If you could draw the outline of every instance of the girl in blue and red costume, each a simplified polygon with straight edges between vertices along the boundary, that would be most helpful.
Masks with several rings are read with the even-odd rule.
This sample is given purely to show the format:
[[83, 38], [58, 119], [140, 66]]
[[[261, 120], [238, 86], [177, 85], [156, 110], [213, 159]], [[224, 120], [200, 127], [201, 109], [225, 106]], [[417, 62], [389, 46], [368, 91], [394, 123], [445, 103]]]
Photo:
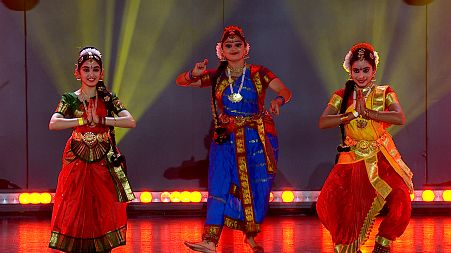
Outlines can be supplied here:
[[103, 81], [102, 55], [96, 48], [86, 47], [80, 51], [74, 74], [77, 80], [81, 80], [81, 88], [73, 92], [64, 93], [48, 125], [50, 130], [60, 130], [72, 128], [72, 133], [65, 147], [62, 160], [62, 168], [58, 178], [51, 223], [51, 236], [49, 247], [66, 252], [110, 252], [112, 248], [126, 244], [126, 202], [132, 200], [134, 196], [125, 174], [125, 163], [117, 158], [121, 157], [115, 145], [114, 127], [134, 128], [136, 124], [132, 116], [125, 108], [117, 96], [107, 91]]
[[266, 94], [268, 87], [278, 94], [270, 103], [270, 112], [277, 116], [281, 106], [289, 101], [291, 97], [291, 93], [280, 80], [269, 70], [262, 66], [245, 63], [250, 47], [241, 28], [234, 26], [229, 26], [224, 29], [221, 41], [217, 43], [216, 52], [221, 62], [218, 68], [214, 70], [207, 70], [207, 60], [195, 64], [194, 69], [179, 75], [176, 81], [179, 86], [202, 87], [212, 87], [212, 108], [215, 125], [214, 139], [211, 144], [209, 159], [209, 178], [207, 209], [207, 215], [201, 242], [184, 242], [188, 247], [199, 252], [215, 252], [224, 225], [230, 228], [241, 230], [245, 235], [245, 242], [256, 252], [263, 252], [263, 248], [255, 242], [254, 238], [260, 230], [260, 226], [268, 209], [269, 197], [277, 166], [278, 142], [275, 126], [271, 116], [264, 107]]
[[326, 181], [318, 198], [317, 207], [318, 217], [331, 234], [336, 253], [348, 253], [361, 252], [360, 247], [367, 240], [377, 214], [386, 206], [388, 212], [381, 222], [375, 241], [374, 253], [383, 253], [390, 252], [390, 245], [395, 239], [403, 234], [410, 220], [411, 202], [409, 193], [413, 193], [412, 175], [411, 171], [403, 161], [391, 137], [386, 128], [392, 124], [401, 125], [405, 123], [405, 117], [401, 106], [393, 89], [389, 85], [379, 86], [373, 82], [376, 73], [379, 57], [373, 46], [367, 43], [360, 43], [353, 46], [345, 58], [343, 66], [350, 75], [350, 80], [346, 83], [346, 87], [335, 92], [330, 100], [319, 121], [319, 128], [333, 128], [338, 126], [342, 129], [343, 143], [337, 148], [340, 152], [336, 163]]

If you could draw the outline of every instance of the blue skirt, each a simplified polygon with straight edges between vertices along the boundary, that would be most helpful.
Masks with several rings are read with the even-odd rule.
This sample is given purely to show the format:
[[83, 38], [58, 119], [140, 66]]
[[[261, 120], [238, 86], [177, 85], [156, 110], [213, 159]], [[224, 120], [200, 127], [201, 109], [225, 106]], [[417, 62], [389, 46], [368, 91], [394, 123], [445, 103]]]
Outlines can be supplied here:
[[[229, 142], [222, 144], [217, 144], [213, 141], [210, 148], [209, 161], [209, 179], [208, 193], [206, 225], [224, 226], [224, 220], [232, 220], [236, 223], [244, 222], [244, 215], [242, 201], [240, 195], [236, 193], [240, 191], [240, 185], [236, 155], [235, 140], [234, 134], [231, 134]], [[257, 130], [246, 126], [245, 131], [246, 155], [248, 174], [251, 192], [255, 220], [256, 224], [261, 224], [268, 210], [269, 198], [275, 174], [267, 173], [265, 154]], [[267, 134], [266, 136], [272, 145], [272, 149], [276, 163], [278, 158], [278, 141], [277, 136]], [[231, 227], [226, 221], [225, 225], [235, 229], [243, 229], [238, 227]]]

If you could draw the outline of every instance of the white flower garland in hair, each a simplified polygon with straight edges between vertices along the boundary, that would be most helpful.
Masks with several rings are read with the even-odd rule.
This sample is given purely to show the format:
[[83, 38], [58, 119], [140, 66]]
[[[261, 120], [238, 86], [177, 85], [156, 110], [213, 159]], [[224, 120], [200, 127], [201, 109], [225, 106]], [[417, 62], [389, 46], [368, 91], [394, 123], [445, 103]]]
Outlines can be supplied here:
[[92, 48], [87, 48], [81, 51], [79, 56], [81, 57], [82, 56], [86, 54], [89, 54], [91, 52], [93, 54], [95, 54], [101, 58], [102, 58], [102, 56], [100, 52], [101, 51], [96, 50], [98, 49]]
[[[346, 55], [343, 63], [343, 67], [346, 71], [346, 72], [350, 73], [351, 66], [350, 65], [350, 60], [352, 56], [352, 52], [350, 50]], [[379, 55], [377, 51], [373, 51], [373, 56], [374, 54], [376, 69], [379, 63]]]
[[[226, 60], [223, 54], [222, 48], [221, 45], [222, 47], [222, 42], [218, 42], [216, 46], [216, 54], [219, 60], [222, 61], [226, 61]], [[250, 44], [248, 43], [246, 43], [247, 46], [246, 47], [247, 55], [246, 53], [245, 57], [249, 55], [250, 49]]]

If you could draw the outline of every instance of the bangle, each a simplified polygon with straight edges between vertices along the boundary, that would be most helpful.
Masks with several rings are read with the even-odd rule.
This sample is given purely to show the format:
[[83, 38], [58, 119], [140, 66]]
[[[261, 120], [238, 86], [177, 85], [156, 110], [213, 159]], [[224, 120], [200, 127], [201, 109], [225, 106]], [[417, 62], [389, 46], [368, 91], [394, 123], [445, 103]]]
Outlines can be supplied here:
[[347, 123], [348, 117], [347, 113], [346, 115], [345, 113], [343, 117], [342, 115], [340, 118], [340, 124], [344, 124], [346, 121]]
[[85, 124], [84, 121], [84, 120], [85, 119], [81, 118], [76, 119], [78, 120], [78, 125], [80, 125], [81, 126]]
[[355, 110], [354, 109], [351, 111], [355, 118], [357, 118], [359, 115], [359, 113]]
[[364, 117], [367, 119], [371, 118], [369, 116], [369, 110], [364, 110]]
[[280, 95], [275, 98], [276, 99], [280, 98], [282, 101], [281, 107], [282, 106], [283, 106], [286, 102], [285, 98], [282, 96]]

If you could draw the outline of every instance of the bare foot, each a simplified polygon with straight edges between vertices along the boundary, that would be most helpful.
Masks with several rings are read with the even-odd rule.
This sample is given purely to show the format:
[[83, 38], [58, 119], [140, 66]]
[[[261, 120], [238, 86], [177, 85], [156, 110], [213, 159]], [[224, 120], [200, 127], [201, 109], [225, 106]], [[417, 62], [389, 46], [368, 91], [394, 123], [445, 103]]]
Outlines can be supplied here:
[[254, 237], [246, 237], [245, 239], [245, 243], [249, 245], [252, 249], [254, 253], [263, 253], [264, 251], [263, 247], [256, 243], [254, 239]]
[[212, 242], [206, 241], [204, 240], [200, 242], [189, 242], [185, 241], [184, 244], [192, 250], [199, 252], [210, 253], [215, 253], [216, 251], [216, 245]]

